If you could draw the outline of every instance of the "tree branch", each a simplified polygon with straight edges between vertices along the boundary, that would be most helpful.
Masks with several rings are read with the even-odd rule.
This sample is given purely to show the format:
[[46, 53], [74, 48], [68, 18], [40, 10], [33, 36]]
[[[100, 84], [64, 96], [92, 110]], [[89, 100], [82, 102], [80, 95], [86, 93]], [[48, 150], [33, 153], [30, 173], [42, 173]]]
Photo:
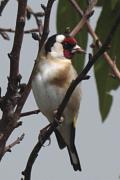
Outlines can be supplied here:
[[30, 6], [28, 4], [27, 9], [27, 18], [29, 19], [31, 15], [34, 17], [37, 25], [39, 34], [41, 35], [43, 31], [42, 23], [41, 19], [38, 18], [41, 17], [45, 16], [45, 13], [43, 12], [37, 12], [39, 13], [34, 12]]
[[[112, 59], [111, 58], [107, 52], [104, 52], [103, 56], [105, 59], [107, 63], [112, 69], [113, 72], [116, 77], [120, 80], [120, 71], [119, 70]], [[96, 43], [97, 40], [98, 42], [99, 49], [102, 45], [101, 41], [100, 41], [98, 36], [97, 35], [94, 31], [92, 27], [88, 21], [86, 21], [86, 25], [88, 29], [88, 31], [91, 35]], [[76, 1], [77, 0], [68, 0], [76, 10], [81, 17], [83, 17], [84, 14], [82, 10]]]
[[20, 114], [20, 117], [23, 117], [36, 114], [40, 113], [40, 110], [38, 108], [37, 110], [25, 112]]
[[94, 13], [93, 8], [96, 4], [98, 2], [95, 0], [90, 1], [90, 4], [88, 6], [88, 7], [82, 15], [82, 19], [80, 21], [71, 32], [70, 35], [70, 36], [74, 36], [80, 32], [80, 30], [81, 30], [88, 20], [93, 14]]
[[33, 165], [37, 157], [40, 150], [43, 146], [46, 140], [48, 140], [53, 131], [57, 128], [57, 126], [61, 124], [63, 122], [57, 122], [59, 121], [55, 120], [53, 122], [48, 125], [43, 129], [40, 131], [40, 133], [37, 144], [35, 145], [30, 155], [25, 169], [22, 173], [23, 177], [24, 175], [24, 180], [30, 180], [31, 178], [31, 173]]
[[[11, 33], [15, 33], [15, 30], [11, 28], [0, 28], [0, 32], [6, 32]], [[27, 34], [35, 32], [39, 32], [39, 29], [37, 28], [33, 28], [31, 29], [26, 30], [25, 29], [24, 34]]]
[[12, 143], [5, 147], [4, 151], [4, 155], [6, 152], [11, 152], [11, 150], [15, 145], [20, 144], [20, 143], [23, 139], [25, 135], [24, 133], [19, 137]]
[[[0, 28], [0, 35], [6, 40], [10, 40], [10, 38], [8, 34], [6, 33], [15, 33], [15, 30], [10, 28]], [[39, 29], [37, 28], [32, 28], [34, 29], [29, 29], [24, 31], [24, 34], [29, 34], [36, 33], [36, 32], [40, 33], [40, 27]]]
[[70, 33], [70, 36], [74, 36], [73, 37], [80, 32], [83, 27], [86, 23], [86, 22], [88, 19], [89, 15], [85, 15], [87, 14], [85, 13], [80, 21], [74, 28]]
[[9, 1], [10, 0], [1, 0], [0, 5], [0, 17], [5, 7]]
[[19, 117], [15, 114], [14, 115], [14, 110], [17, 103], [17, 101], [20, 96], [18, 92], [18, 85], [21, 77], [19, 74], [19, 63], [21, 46], [23, 38], [25, 21], [26, 13], [27, 0], [20, 0], [18, 4], [18, 12], [17, 17], [15, 34], [13, 46], [11, 53], [9, 54], [10, 60], [10, 75], [8, 78], [8, 84], [7, 91], [5, 95], [2, 99], [2, 103], [1, 108], [3, 112], [2, 118], [0, 122], [0, 160], [1, 160], [4, 154], [4, 150], [6, 142], [8, 138], [11, 134], [15, 128], [16, 124], [17, 121]]
[[23, 39], [24, 31], [25, 21], [26, 13], [25, 15], [26, 9], [26, 5], [25, 7], [26, 1], [22, 0], [20, 1], [18, 1], [18, 12], [16, 26], [14, 41], [13, 47], [11, 53], [9, 54], [10, 62], [10, 79], [11, 83], [16, 84], [16, 81], [15, 83], [18, 73], [19, 75], [19, 65], [20, 55], [21, 47]]
[[[49, 22], [51, 10], [53, 4], [55, 0], [48, 0], [47, 6], [45, 11], [45, 15], [44, 24], [43, 33], [41, 37], [41, 39], [39, 43], [39, 50], [38, 54], [40, 52], [42, 47], [44, 43], [47, 38], [48, 34], [49, 30], [48, 32], [49, 26]], [[31, 90], [31, 84], [34, 74], [36, 67], [38, 62], [36, 60], [30, 77], [28, 83], [24, 92], [20, 100], [16, 109], [16, 114], [20, 114], [23, 107], [29, 94]]]
[[79, 83], [83, 80], [84, 80], [87, 75], [87, 74], [92, 67], [95, 62], [96, 64], [96, 62], [101, 55], [107, 50], [108, 45], [111, 41], [118, 26], [120, 22], [120, 15], [119, 15], [116, 20], [115, 23], [112, 28], [106, 40], [102, 46], [94, 56], [92, 58], [92, 55], [89, 55], [89, 60], [86, 66], [85, 67], [75, 80], [73, 80], [68, 89], [64, 98], [62, 102], [58, 108], [57, 112], [54, 119], [52, 123], [50, 123], [45, 129], [44, 127], [44, 132], [42, 135], [41, 133], [42, 137], [41, 139], [40, 137], [37, 143], [33, 149], [33, 150], [30, 155], [25, 169], [22, 173], [24, 176], [24, 180], [29, 180], [31, 179], [31, 175], [32, 167], [38, 155], [38, 153], [46, 140], [47, 140], [55, 129], [61, 122], [60, 120], [64, 110], [67, 105], [68, 102], [74, 90]]

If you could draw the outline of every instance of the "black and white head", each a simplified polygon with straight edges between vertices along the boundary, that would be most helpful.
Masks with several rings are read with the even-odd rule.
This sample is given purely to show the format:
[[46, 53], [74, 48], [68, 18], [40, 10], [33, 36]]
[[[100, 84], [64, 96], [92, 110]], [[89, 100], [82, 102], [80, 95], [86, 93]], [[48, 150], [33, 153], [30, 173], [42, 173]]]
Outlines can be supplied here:
[[75, 38], [74, 37], [66, 36], [62, 34], [56, 34], [54, 35], [49, 38], [48, 39], [45, 45], [45, 50], [46, 54], [49, 53], [54, 57], [64, 57], [70, 59], [71, 59], [76, 52], [80, 52], [84, 53], [84, 51], [78, 44], [77, 46], [77, 42]]

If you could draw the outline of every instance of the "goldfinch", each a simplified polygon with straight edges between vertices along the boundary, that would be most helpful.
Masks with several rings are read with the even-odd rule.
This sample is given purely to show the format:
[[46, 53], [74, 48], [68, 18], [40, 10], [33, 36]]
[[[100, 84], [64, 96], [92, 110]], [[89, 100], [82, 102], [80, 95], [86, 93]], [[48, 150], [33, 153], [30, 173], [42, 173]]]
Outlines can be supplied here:
[[[67, 90], [71, 82], [75, 79], [77, 75], [76, 71], [73, 66], [71, 60], [72, 57], [77, 51], [84, 52], [77, 44], [77, 42], [75, 38], [61, 34], [56, 34], [48, 38], [41, 52], [38, 53], [37, 61], [38, 63], [34, 77], [32, 81], [32, 88], [35, 99], [37, 104], [40, 109], [41, 112], [46, 116], [49, 122], [53, 122], [54, 112], [59, 106], [64, 97]], [[80, 170], [81, 172], [81, 168], [79, 158], [76, 149], [74, 141], [75, 141], [75, 127], [79, 109], [80, 103], [80, 86], [77, 86], [73, 93], [63, 114], [64, 120], [62, 124], [55, 130], [55, 133], [60, 149], [67, 147], [67, 148], [70, 158], [71, 163], [75, 171]]]

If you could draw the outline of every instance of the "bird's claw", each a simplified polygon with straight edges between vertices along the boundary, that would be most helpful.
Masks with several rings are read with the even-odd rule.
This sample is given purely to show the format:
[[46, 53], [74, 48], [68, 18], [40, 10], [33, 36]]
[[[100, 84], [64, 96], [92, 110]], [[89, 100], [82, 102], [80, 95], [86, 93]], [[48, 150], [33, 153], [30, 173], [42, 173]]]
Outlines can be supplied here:
[[46, 132], [50, 126], [48, 124], [48, 126], [42, 129], [42, 131], [41, 129], [38, 137], [38, 141], [42, 144], [43, 147], [49, 146], [51, 143], [51, 141], [50, 136], [47, 140], [50, 142], [46, 145], [44, 145], [44, 137], [46, 134]]
[[59, 120], [58, 118], [57, 120], [56, 115], [58, 111], [56, 109], [53, 113], [55, 118], [54, 118], [58, 125], [62, 124], [63, 120], [64, 122], [64, 117], [62, 115]]

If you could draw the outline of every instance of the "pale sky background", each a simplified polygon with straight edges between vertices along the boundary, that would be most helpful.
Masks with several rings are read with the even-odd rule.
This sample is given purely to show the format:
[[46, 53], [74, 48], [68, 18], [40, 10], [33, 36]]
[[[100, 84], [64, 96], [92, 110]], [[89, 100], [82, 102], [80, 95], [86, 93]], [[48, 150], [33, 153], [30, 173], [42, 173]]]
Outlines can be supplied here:
[[[82, 82], [82, 93], [83, 91], [80, 113], [78, 120], [76, 134], [76, 145], [77, 149], [80, 159], [82, 168], [82, 172], [75, 172], [72, 167], [69, 158], [68, 154], [66, 149], [60, 150], [57, 144], [54, 134], [52, 134], [51, 139], [52, 141], [50, 146], [42, 148], [32, 171], [32, 179], [37, 180], [41, 179], [46, 180], [59, 180], [63, 179], [76, 180], [120, 180], [120, 142], [119, 138], [120, 134], [120, 118], [119, 120], [120, 112], [119, 110], [120, 106], [120, 94], [119, 89], [111, 94], [115, 95], [114, 96], [114, 100], [112, 108], [110, 113], [105, 123], [102, 125], [98, 107], [98, 99], [96, 90], [96, 86], [94, 80], [93, 71], [92, 69], [89, 73], [91, 76], [90, 80]], [[23, 122], [23, 125], [13, 133], [8, 143], [13, 141], [24, 132], [25, 133], [25, 137], [23, 141], [12, 149], [12, 153], [7, 153], [3, 159], [0, 165], [0, 179], [8, 180], [6, 179], [16, 180], [21, 179], [21, 171], [23, 171], [25, 167], [30, 153], [33, 147], [37, 141], [39, 130], [49, 123], [41, 114], [22, 118]], [[37, 43], [31, 37], [31, 35], [25, 35], [25, 36], [22, 48], [21, 57], [20, 72], [23, 77], [23, 82], [27, 81], [29, 76], [32, 69], [33, 64], [37, 54]], [[5, 41], [0, 37], [1, 44], [0, 49], [1, 60], [0, 73], [0, 86], [3, 87], [2, 94], [6, 91], [7, 77], [9, 73], [9, 59], [6, 55], [12, 50], [12, 44], [13, 34], [11, 37], [11, 41]], [[11, 0], [4, 11], [3, 15], [0, 19], [1, 27], [14, 27], [16, 16], [16, 12], [17, 4], [15, 0]], [[57, 0], [56, 1], [53, 6], [50, 24], [51, 35], [56, 32], [55, 22], [56, 24], [56, 16], [55, 16], [57, 4]], [[37, 108], [33, 97], [32, 92], [28, 99], [23, 111], [33, 110]], [[46, 3], [46, 0], [42, 1], [35, 1], [29, 0], [28, 3], [32, 6], [35, 11], [39, 11], [40, 3]], [[27, 21], [26, 29], [32, 27], [36, 27], [35, 21], [33, 17], [28, 23]], [[95, 24], [96, 18], [99, 14], [99, 10], [97, 9], [94, 15], [91, 19], [92, 26], [96, 25]], [[90, 49], [87, 50], [90, 52]]]

